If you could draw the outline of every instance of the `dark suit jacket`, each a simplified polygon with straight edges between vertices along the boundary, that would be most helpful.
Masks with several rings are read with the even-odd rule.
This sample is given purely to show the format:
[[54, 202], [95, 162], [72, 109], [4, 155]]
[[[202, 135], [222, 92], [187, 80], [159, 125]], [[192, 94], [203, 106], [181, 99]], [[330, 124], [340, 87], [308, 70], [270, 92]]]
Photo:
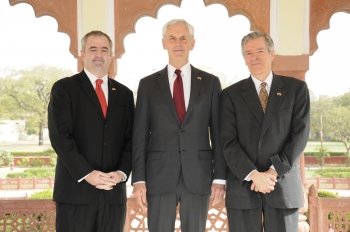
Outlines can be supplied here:
[[120, 170], [129, 176], [131, 169], [131, 150], [132, 128], [134, 109], [134, 101], [132, 92], [126, 87], [116, 81], [108, 79], [108, 107], [106, 119], [104, 119], [101, 107], [98, 98], [90, 81], [84, 71], [73, 76], [65, 78], [58, 81], [52, 87], [50, 102], [48, 108], [48, 118], [49, 134], [52, 146], [58, 155], [56, 170], [54, 190], [54, 200], [61, 203], [80, 204], [84, 204], [97, 201], [99, 192], [103, 192], [108, 203], [126, 203], [126, 190], [125, 183], [120, 183], [113, 187], [113, 190], [106, 191], [97, 189], [84, 180], [78, 184], [78, 180], [84, 177], [93, 170], [98, 170], [106, 173], [113, 171]]
[[298, 161], [308, 141], [310, 117], [310, 106], [308, 89], [306, 83], [297, 79], [273, 74], [273, 79], [270, 91], [265, 116], [262, 110], [256, 89], [251, 78], [245, 79], [225, 89], [222, 94], [220, 104], [220, 135], [224, 154], [228, 167], [226, 201], [226, 207], [238, 209], [250, 209], [258, 207], [261, 203], [260, 195], [250, 189], [244, 178], [254, 169], [262, 172], [268, 170], [270, 166], [274, 165], [279, 177], [274, 191], [264, 196], [270, 206], [277, 208], [297, 208], [303, 206], [302, 193], [302, 186]]
[[146, 181], [147, 194], [160, 194], [169, 192], [175, 189], [181, 169], [187, 188], [193, 193], [210, 194], [212, 179], [226, 179], [226, 166], [220, 145], [219, 132], [219, 101], [221, 90], [220, 82], [218, 78], [210, 74], [197, 69], [191, 66], [191, 90], [188, 108], [182, 125], [180, 124], [172, 98], [168, 78], [167, 67], [162, 70], [142, 79], [139, 84], [135, 114], [133, 138], [133, 159], [132, 182]]

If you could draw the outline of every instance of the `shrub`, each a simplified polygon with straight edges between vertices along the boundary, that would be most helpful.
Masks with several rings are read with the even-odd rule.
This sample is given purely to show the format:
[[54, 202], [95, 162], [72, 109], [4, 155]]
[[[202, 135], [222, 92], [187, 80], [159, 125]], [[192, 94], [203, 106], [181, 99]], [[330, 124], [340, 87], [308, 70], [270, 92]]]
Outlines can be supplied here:
[[9, 178], [19, 178], [17, 177], [24, 178], [29, 178], [36, 177], [41, 178], [54, 177], [55, 175], [55, 169], [53, 168], [29, 168], [31, 169], [27, 169], [22, 172], [17, 172], [8, 174], [6, 177]]
[[33, 194], [28, 198], [30, 199], [52, 199], [53, 197], [53, 191], [50, 189], [45, 190], [40, 192], [37, 192]]
[[342, 178], [349, 178], [350, 176], [350, 168], [343, 167], [345, 168], [326, 168], [320, 169], [315, 172], [315, 174], [319, 175], [321, 177], [328, 177], [333, 178], [331, 177]]
[[322, 190], [318, 190], [318, 197], [325, 198], [340, 198], [337, 194], [330, 192]]
[[11, 154], [16, 157], [34, 156], [45, 156], [43, 151], [36, 152], [20, 151], [14, 151], [16, 152], [12, 152]]
[[10, 165], [13, 161], [14, 157], [12, 156], [10, 152], [4, 150], [0, 150], [0, 166], [10, 166]]

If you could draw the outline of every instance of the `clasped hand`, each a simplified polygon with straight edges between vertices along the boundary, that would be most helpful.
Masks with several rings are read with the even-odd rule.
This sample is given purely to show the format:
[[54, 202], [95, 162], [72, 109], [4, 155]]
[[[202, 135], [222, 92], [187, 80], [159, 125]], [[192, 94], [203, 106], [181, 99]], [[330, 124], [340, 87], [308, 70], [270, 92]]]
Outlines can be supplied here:
[[250, 189], [253, 191], [260, 192], [264, 194], [269, 193], [274, 190], [274, 187], [277, 181], [277, 177], [278, 175], [276, 171], [274, 169], [270, 168], [269, 170], [265, 172], [261, 172], [255, 171], [252, 173], [251, 173], [250, 177], [252, 181], [252, 184]]
[[88, 183], [94, 186], [99, 189], [106, 190], [110, 190], [123, 179], [123, 175], [122, 173], [118, 171], [106, 173], [99, 171], [95, 170], [90, 173], [89, 174], [85, 179]]

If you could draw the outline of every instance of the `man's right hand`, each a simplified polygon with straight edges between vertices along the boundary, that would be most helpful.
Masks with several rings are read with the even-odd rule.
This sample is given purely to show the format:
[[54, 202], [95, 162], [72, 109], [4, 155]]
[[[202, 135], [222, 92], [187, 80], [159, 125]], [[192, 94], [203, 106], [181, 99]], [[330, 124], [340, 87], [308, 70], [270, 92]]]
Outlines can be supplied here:
[[[116, 185], [116, 183], [112, 180], [108, 181], [109, 178], [110, 180], [110, 175], [107, 174], [100, 171], [94, 170], [86, 176], [85, 180], [90, 184], [96, 187], [97, 188], [105, 190], [110, 190], [114, 188], [112, 187]], [[105, 178], [100, 178], [103, 177]]]
[[141, 208], [142, 212], [145, 213], [147, 212], [147, 206], [146, 191], [147, 193], [146, 184], [144, 183], [138, 183], [134, 184], [133, 192], [132, 192], [138, 204]]
[[250, 174], [250, 177], [253, 183], [252, 182], [251, 189], [253, 191], [260, 192], [265, 193], [263, 194], [269, 193], [274, 190], [274, 187], [277, 181], [277, 177], [276, 176], [266, 172], [261, 172], [255, 171]]

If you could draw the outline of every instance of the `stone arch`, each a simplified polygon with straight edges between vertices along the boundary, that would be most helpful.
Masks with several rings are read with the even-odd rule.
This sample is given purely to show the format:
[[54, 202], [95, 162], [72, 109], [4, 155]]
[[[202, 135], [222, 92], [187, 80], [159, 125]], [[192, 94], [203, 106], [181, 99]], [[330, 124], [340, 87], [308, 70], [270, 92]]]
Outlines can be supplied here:
[[263, 1], [259, 2], [259, 7], [257, 7], [257, 3], [252, 1], [232, 0], [203, 0], [206, 7], [213, 4], [220, 4], [226, 7], [228, 14], [229, 18], [235, 15], [242, 15], [248, 18], [251, 24], [251, 30], [257, 30], [262, 31], [269, 34], [270, 30], [270, 1]]
[[[132, 1], [127, 2], [115, 1], [115, 44], [115, 57], [120, 58], [125, 53], [124, 40], [127, 35], [131, 33], [135, 33], [135, 26], [137, 21], [144, 16], [150, 16], [156, 19], [159, 10], [163, 5], [171, 4], [180, 7], [182, 0], [153, 0], [153, 2], [144, 3], [144, 5], [135, 5]], [[203, 0], [206, 7], [213, 4], [220, 4], [226, 7], [228, 11], [228, 17], [231, 17], [235, 15], [242, 15], [248, 18], [251, 24], [251, 30], [260, 30], [269, 33], [270, 17], [269, 19], [270, 11], [270, 5], [269, 1], [262, 1], [258, 9], [255, 4], [251, 2], [238, 0]]]
[[131, 33], [135, 33], [135, 29], [136, 23], [139, 19], [145, 16], [150, 16], [156, 19], [159, 10], [162, 6], [170, 4], [175, 6], [180, 7], [182, 0], [154, 0], [152, 1], [145, 2], [142, 4], [136, 4], [132, 1], [115, 1], [115, 57], [120, 58], [125, 53], [124, 40], [127, 35]]
[[318, 34], [321, 30], [325, 30], [330, 28], [330, 24], [329, 24], [331, 16], [335, 13], [340, 12], [350, 13], [350, 0], [338, 0], [334, 1], [324, 0], [310, 0], [310, 24], [309, 28], [310, 32], [310, 56], [318, 49], [317, 41], [316, 39]]
[[62, 32], [67, 34], [70, 38], [70, 47], [69, 49], [72, 55], [76, 58], [78, 58], [77, 37], [77, 5], [76, 1], [66, 0], [62, 0], [58, 1], [52, 0], [39, 1], [35, 0], [9, 0], [11, 6], [21, 3], [26, 3], [32, 6], [34, 10], [36, 18], [43, 16], [50, 16], [56, 19], [58, 26], [58, 32]]

